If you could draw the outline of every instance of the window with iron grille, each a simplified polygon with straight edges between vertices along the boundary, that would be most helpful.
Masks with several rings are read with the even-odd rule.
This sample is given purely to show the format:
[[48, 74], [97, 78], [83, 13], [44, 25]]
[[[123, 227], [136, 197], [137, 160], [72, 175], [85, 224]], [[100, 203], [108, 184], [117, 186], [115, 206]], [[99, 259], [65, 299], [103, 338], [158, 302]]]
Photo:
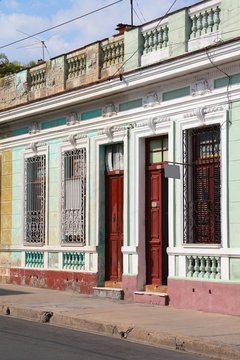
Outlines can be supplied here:
[[25, 159], [25, 243], [44, 243], [45, 239], [45, 225], [46, 197], [46, 155], [41, 155], [30, 157]]
[[220, 126], [216, 125], [214, 126], [207, 126], [199, 128], [186, 130], [183, 133], [183, 152], [184, 172], [183, 181], [184, 207], [183, 211], [184, 215], [184, 243], [194, 243], [217, 244], [221, 243], [221, 177], [220, 173], [221, 161]]
[[71, 243], [84, 245], [86, 241], [86, 148], [80, 148], [63, 152], [62, 157], [62, 243], [72, 244]]

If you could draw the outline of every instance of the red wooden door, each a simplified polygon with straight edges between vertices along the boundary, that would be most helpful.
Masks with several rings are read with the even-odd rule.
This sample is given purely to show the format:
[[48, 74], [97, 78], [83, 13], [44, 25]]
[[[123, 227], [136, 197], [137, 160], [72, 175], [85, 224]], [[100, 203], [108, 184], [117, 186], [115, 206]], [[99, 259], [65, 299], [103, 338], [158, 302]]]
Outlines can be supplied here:
[[105, 246], [106, 276], [106, 280], [115, 281], [121, 281], [122, 277], [123, 267], [123, 260], [122, 255], [121, 248], [123, 244], [123, 171], [113, 171], [106, 174], [106, 209], [105, 213], [106, 217], [106, 242]]
[[168, 183], [164, 176], [163, 162], [167, 151], [167, 137], [160, 137], [147, 141], [146, 152], [146, 280], [147, 284], [160, 285], [167, 285], [168, 267], [168, 257], [166, 252], [168, 244]]

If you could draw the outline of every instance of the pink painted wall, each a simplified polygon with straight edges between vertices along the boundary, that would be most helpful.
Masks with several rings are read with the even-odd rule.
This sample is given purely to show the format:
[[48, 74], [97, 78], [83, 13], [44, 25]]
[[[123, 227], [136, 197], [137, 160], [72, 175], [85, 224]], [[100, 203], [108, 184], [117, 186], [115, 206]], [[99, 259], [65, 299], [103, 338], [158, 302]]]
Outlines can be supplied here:
[[219, 282], [217, 282], [186, 280], [168, 279], [168, 285], [169, 305], [178, 308], [199, 310], [202, 311], [219, 313], [233, 315], [240, 315], [240, 284], [234, 284]]
[[134, 290], [135, 292], [138, 288], [138, 277], [136, 276], [123, 275], [122, 278], [122, 287], [124, 291], [124, 299], [129, 300], [133, 300], [134, 294]]

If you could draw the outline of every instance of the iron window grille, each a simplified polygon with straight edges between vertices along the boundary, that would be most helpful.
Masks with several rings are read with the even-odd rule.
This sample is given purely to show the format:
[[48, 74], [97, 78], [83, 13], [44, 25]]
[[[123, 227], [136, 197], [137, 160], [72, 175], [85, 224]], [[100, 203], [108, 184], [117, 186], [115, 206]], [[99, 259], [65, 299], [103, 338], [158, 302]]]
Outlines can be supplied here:
[[81, 148], [63, 152], [62, 157], [62, 243], [69, 244], [73, 243], [76, 244], [85, 245], [86, 241], [86, 148]]
[[24, 171], [25, 181], [25, 243], [31, 243], [42, 244], [45, 240], [45, 225], [46, 197], [46, 155], [41, 155], [30, 157], [25, 159], [25, 167]]
[[183, 163], [185, 164], [183, 167], [183, 203], [184, 227], [183, 232], [184, 243], [221, 244], [221, 173], [220, 175], [221, 160], [220, 125], [214, 125], [191, 129], [183, 131]]

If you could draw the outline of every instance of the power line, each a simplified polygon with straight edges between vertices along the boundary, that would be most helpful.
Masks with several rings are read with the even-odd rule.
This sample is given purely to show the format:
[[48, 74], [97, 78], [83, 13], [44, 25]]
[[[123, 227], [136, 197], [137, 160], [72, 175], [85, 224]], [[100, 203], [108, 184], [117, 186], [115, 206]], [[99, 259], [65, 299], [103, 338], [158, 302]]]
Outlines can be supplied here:
[[102, 10], [112, 6], [118, 3], [124, 1], [122, 0], [117, 0], [117, 1], [102, 7], [94, 10], [85, 14], [69, 20], [60, 24], [56, 25], [41, 31], [34, 34], [26, 37], [1, 46], [0, 45], [0, 49], [2, 49], [18, 43], [33, 37], [41, 34], [52, 30], [67, 24], [80, 19], [86, 17]]
[[144, 16], [142, 12], [138, 3], [138, 1], [136, 1], [137, 6], [144, 21], [147, 22], [147, 21]]
[[[124, 61], [123, 63], [110, 78], [109, 80], [118, 74], [118, 73], [133, 56], [139, 51], [140, 47], [140, 45], [132, 54], [129, 58]], [[178, 0], [174, 0], [169, 8], [164, 15], [165, 16], [162, 16], [153, 30], [153, 31], [157, 29], [157, 27], [161, 24], [162, 20], [166, 17]]]

